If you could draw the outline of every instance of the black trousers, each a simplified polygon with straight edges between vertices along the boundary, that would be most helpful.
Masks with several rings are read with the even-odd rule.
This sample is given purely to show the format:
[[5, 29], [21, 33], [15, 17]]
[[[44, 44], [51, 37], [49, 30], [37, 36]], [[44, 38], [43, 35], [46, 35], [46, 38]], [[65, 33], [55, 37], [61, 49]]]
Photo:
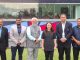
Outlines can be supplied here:
[[1, 60], [6, 60], [6, 50], [0, 50]]
[[51, 51], [44, 51], [45, 55], [45, 60], [53, 60], [53, 53], [55, 52]]
[[58, 49], [59, 56], [59, 60], [64, 60], [64, 52], [66, 57], [65, 60], [70, 60], [70, 55], [71, 47], [67, 47], [66, 45], [66, 47], [62, 46], [59, 46]]
[[12, 45], [11, 49], [12, 55], [12, 60], [15, 60], [17, 48], [18, 50], [18, 54], [19, 60], [22, 60], [23, 49], [25, 48], [19, 46], [13, 47]]
[[79, 53], [80, 49], [79, 47], [73, 47], [73, 56], [74, 60], [78, 60]]

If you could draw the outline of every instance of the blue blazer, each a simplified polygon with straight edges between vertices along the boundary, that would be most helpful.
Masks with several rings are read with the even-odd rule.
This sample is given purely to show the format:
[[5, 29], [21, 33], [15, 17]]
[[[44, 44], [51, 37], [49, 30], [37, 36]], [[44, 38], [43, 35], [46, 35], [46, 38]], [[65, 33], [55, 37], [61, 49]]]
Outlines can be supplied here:
[[[70, 41], [72, 34], [72, 24], [70, 22], [66, 22], [65, 29], [64, 33], [65, 31], [65, 36], [67, 40], [66, 43], [71, 43], [71, 39]], [[60, 39], [62, 38], [62, 34], [63, 30], [62, 31], [62, 26], [61, 22], [59, 22], [56, 28], [56, 32], [57, 36], [58, 44], [61, 43]]]

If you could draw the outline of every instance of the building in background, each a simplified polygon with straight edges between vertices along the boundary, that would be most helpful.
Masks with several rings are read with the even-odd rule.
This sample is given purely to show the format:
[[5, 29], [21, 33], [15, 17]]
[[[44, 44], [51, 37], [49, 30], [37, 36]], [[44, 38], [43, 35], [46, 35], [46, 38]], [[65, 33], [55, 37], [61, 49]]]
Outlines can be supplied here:
[[80, 4], [67, 4], [63, 3], [65, 4], [39, 4], [39, 9], [41, 12], [40, 13], [41, 15], [39, 16], [44, 16], [46, 18], [55, 18], [53, 19], [58, 18], [60, 17], [58, 16], [62, 13], [65, 13], [66, 14], [68, 19], [75, 19], [79, 17], [80, 17], [79, 13], [80, 15]]
[[75, 3], [77, 4], [69, 3], [64, 4], [66, 3], [59, 4], [61, 3], [55, 3], [57, 4], [53, 3], [49, 4], [51, 3], [0, 3], [0, 17], [8, 19], [13, 18], [22, 17], [20, 18], [28, 19], [33, 17], [37, 17], [41, 19], [58, 19], [60, 14], [63, 13], [65, 13], [66, 14], [68, 19], [75, 19], [80, 17], [80, 14], [79, 16], [80, 12], [80, 4]]
[[37, 3], [0, 3], [0, 17], [7, 18], [15, 18], [19, 17], [24, 18], [32, 18], [32, 16], [37, 16], [38, 9], [38, 5], [40, 4]]

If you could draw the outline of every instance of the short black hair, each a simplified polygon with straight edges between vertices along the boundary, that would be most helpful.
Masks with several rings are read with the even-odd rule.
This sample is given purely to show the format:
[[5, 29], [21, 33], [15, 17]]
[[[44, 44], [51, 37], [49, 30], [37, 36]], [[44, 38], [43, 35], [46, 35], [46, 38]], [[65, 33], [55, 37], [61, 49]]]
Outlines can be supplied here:
[[63, 15], [68, 16], [64, 13], [61, 13], [60, 16]]
[[23, 19], [21, 17], [17, 17], [16, 19]]
[[17, 20], [21, 20], [22, 22], [22, 19], [20, 18], [16, 18], [16, 22]]

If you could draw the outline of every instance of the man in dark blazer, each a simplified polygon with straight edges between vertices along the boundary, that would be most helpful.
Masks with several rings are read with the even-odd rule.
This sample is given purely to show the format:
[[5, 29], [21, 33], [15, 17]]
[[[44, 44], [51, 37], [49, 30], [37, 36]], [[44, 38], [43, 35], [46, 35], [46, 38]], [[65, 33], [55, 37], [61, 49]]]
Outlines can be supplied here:
[[6, 49], [8, 46], [8, 29], [4, 27], [3, 26], [3, 19], [0, 19], [0, 50], [1, 60], [6, 60]]
[[65, 51], [66, 60], [70, 60], [70, 50], [71, 46], [71, 42], [70, 38], [71, 40], [72, 30], [72, 24], [71, 23], [66, 21], [67, 17], [66, 19], [66, 14], [61, 14], [60, 17], [61, 22], [59, 22], [59, 24], [57, 26], [56, 30], [57, 38], [58, 48], [59, 56], [59, 60], [64, 60], [63, 56], [64, 58], [64, 53]]

